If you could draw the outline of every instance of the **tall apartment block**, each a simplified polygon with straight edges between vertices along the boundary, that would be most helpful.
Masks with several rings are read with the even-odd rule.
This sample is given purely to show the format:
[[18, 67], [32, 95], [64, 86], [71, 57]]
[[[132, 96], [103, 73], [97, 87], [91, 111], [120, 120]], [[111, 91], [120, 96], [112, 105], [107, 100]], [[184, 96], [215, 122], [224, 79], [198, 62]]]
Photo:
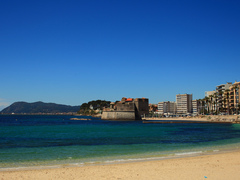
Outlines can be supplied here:
[[158, 105], [158, 113], [161, 114], [165, 113], [166, 109], [165, 111], [165, 106], [164, 102], [159, 102]]
[[195, 116], [196, 115], [200, 114], [201, 109], [201, 105], [199, 100], [192, 100], [192, 112]]
[[[240, 89], [240, 82], [236, 82], [231, 86], [229, 88], [229, 92], [227, 93], [229, 93], [228, 97], [230, 97], [226, 100], [228, 100], [228, 103], [227, 103], [232, 114], [235, 113], [239, 114], [237, 113], [239, 113], [240, 99], [239, 93]], [[225, 96], [226, 98], [226, 94], [225, 92]]]
[[168, 101], [166, 102], [159, 102], [158, 105], [158, 113], [161, 114], [168, 113], [172, 114], [176, 114], [177, 111], [176, 104], [177, 103]]
[[184, 114], [191, 113], [192, 109], [192, 94], [180, 94], [176, 95], [177, 113], [180, 114]]
[[222, 111], [224, 105], [223, 100], [224, 95], [224, 91], [230, 88], [231, 85], [232, 87], [232, 83], [230, 82], [228, 82], [228, 83], [217, 86], [216, 87], [217, 95], [218, 93], [217, 102], [218, 102], [217, 107], [218, 110]]

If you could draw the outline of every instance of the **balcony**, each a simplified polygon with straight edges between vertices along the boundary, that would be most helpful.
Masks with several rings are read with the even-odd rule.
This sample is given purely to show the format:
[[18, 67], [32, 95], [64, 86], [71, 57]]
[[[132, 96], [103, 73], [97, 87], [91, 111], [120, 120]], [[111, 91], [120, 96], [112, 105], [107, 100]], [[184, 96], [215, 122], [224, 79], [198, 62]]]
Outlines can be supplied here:
[[234, 96], [232, 95], [228, 97], [230, 98], [228, 99], [234, 99]]

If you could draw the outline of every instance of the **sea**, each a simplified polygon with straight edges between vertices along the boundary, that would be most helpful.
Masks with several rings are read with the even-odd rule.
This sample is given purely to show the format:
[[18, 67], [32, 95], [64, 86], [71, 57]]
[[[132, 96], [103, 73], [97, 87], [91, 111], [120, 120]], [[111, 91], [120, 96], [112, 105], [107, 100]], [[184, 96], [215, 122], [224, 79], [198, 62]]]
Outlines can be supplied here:
[[[213, 124], [191, 123], [169, 123], [165, 124], [159, 123], [144, 123], [141, 121], [107, 121], [92, 117], [59, 115], [0, 115], [0, 170], [28, 168], [61, 167], [72, 166], [80, 166], [101, 164], [130, 162], [135, 161], [156, 160], [215, 153], [230, 151], [239, 150], [240, 146], [240, 124]], [[81, 120], [70, 120], [73, 118], [85, 118]]]

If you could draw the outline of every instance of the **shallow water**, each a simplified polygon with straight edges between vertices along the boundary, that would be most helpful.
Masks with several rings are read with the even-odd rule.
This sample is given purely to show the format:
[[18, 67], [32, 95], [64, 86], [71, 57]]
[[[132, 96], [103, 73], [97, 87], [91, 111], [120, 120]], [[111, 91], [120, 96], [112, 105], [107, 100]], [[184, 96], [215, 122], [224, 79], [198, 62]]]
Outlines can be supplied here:
[[123, 162], [139, 160], [157, 159], [206, 153], [217, 152], [230, 149], [238, 149], [240, 146], [240, 124], [204, 124], [196, 123], [149, 124], [145, 124], [140, 121], [105, 121], [94, 118], [90, 121], [83, 121], [69, 120], [74, 116], [19, 116], [15, 115], [7, 116], [1, 115], [0, 120], [0, 168], [17, 167], [65, 165], [81, 165], [94, 163], [117, 162]]

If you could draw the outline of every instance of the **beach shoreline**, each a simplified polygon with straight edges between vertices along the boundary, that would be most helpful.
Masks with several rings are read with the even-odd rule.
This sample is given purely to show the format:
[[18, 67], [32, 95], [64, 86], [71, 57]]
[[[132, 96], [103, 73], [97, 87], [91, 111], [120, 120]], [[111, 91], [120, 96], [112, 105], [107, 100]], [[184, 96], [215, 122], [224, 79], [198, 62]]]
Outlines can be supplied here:
[[17, 179], [77, 179], [149, 179], [203, 179], [207, 178], [214, 179], [239, 179], [240, 173], [239, 169], [240, 167], [240, 150], [234, 150], [230, 152], [219, 152], [210, 154], [206, 154], [195, 156], [189, 156], [181, 157], [170, 159], [141, 161], [109, 164], [98, 164], [76, 167], [64, 166], [56, 168], [52, 168], [28, 169], [8, 170], [0, 171], [0, 178], [4, 180], [6, 179], [10, 180]]
[[163, 118], [155, 117], [147, 117], [142, 119], [145, 121], [152, 121], [150, 120], [159, 121], [181, 121], [204, 122], [225, 122], [240, 123], [240, 115], [223, 115], [225, 116], [217, 115], [198, 115], [200, 116], [190, 117], [161, 117]]

